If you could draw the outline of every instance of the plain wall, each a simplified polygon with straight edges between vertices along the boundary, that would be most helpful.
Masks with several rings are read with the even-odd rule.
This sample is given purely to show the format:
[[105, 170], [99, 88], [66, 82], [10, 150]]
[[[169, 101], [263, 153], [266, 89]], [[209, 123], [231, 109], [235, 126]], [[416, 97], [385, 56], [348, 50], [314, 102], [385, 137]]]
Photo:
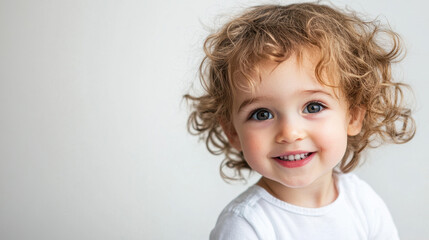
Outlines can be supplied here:
[[[234, 12], [262, 1], [243, 1], [187, 0], [183, 1], [93, 0], [54, 1], [0, 0], [0, 240], [28, 239], [207, 239], [219, 213], [226, 204], [250, 185], [228, 185], [220, 179], [218, 167], [222, 157], [209, 155], [204, 144], [186, 132], [187, 107], [181, 98], [193, 85], [197, 86], [197, 68], [202, 56], [202, 42], [208, 33], [206, 27], [218, 26], [217, 16]], [[418, 0], [401, 1], [383, 0], [349, 1], [332, 1], [339, 6], [347, 5], [372, 17], [380, 16], [381, 21], [387, 19], [392, 27], [403, 36], [408, 52], [406, 59], [396, 67], [395, 73], [414, 88], [416, 101], [415, 114], [418, 130], [414, 139], [408, 144], [396, 146], [390, 145], [368, 152], [366, 164], [356, 172], [371, 184], [383, 198], [390, 209], [402, 239], [427, 239], [429, 232], [427, 217], [429, 213], [429, 162], [426, 156], [429, 117], [428, 70], [429, 15], [427, 11], [429, 4]], [[257, 180], [256, 174], [249, 183]]]

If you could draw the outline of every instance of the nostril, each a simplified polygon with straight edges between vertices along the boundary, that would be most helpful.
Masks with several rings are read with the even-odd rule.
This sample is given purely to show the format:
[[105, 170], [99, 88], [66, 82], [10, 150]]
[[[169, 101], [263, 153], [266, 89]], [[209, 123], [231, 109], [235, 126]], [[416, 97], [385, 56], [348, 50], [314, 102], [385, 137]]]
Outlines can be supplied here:
[[297, 141], [302, 140], [305, 138], [305, 134], [303, 131], [291, 130], [289, 131], [283, 131], [279, 133], [276, 137], [276, 142], [281, 143], [289, 143]]

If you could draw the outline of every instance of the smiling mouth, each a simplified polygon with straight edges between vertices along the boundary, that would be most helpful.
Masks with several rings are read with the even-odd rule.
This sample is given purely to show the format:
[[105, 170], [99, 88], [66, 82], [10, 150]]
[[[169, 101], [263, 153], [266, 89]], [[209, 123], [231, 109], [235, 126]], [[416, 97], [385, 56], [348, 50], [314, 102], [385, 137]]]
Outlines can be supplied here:
[[307, 152], [309, 153], [294, 154], [286, 155], [275, 157], [276, 159], [284, 161], [298, 161], [303, 160], [307, 158], [313, 154], [315, 153], [313, 152]]

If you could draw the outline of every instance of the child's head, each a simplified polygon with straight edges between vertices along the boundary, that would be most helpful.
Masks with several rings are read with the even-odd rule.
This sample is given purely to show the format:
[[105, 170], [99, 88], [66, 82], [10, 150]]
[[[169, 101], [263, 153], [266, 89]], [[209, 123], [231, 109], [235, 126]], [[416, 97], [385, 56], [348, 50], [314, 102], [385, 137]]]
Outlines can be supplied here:
[[[206, 56], [201, 64], [200, 71], [205, 92], [201, 97], [184, 96], [193, 101], [194, 110], [189, 119], [189, 126], [195, 133], [205, 138], [208, 149], [214, 154], [225, 154], [226, 157], [222, 165], [235, 170], [241, 178], [241, 170], [251, 169], [246, 159], [252, 151], [241, 148], [245, 135], [237, 136], [237, 125], [248, 120], [267, 125], [272, 118], [280, 119], [272, 129], [279, 129], [280, 122], [288, 124], [291, 109], [295, 106], [300, 106], [303, 117], [312, 118], [326, 110], [336, 109], [323, 102], [329, 96], [338, 102], [338, 109], [344, 109], [345, 125], [344, 152], [340, 150], [339, 171], [346, 172], [353, 170], [358, 164], [361, 151], [371, 144], [374, 140], [391, 141], [395, 143], [408, 142], [414, 136], [414, 123], [409, 110], [402, 105], [402, 88], [404, 84], [393, 82], [391, 76], [391, 63], [400, 58], [401, 48], [398, 35], [389, 29], [381, 26], [375, 22], [365, 22], [358, 18], [355, 13], [345, 13], [330, 7], [317, 4], [304, 3], [285, 6], [266, 5], [250, 8], [241, 15], [228, 22], [219, 30], [208, 37], [204, 45]], [[277, 85], [280, 91], [292, 94], [301, 90], [307, 91], [310, 95], [301, 94], [292, 99], [290, 94], [281, 99], [273, 92], [274, 100], [265, 99], [258, 105], [258, 97], [270, 97], [268, 89], [275, 90]], [[253, 109], [248, 110], [248, 118], [239, 120], [238, 105], [253, 105]], [[278, 80], [281, 73], [285, 74], [285, 82]], [[295, 131], [283, 126], [287, 134]], [[314, 79], [314, 85], [302, 79]], [[386, 40], [389, 47], [385, 47], [381, 37]], [[306, 126], [311, 125], [312, 119], [307, 119]], [[271, 153], [273, 158], [282, 153]], [[274, 139], [264, 139], [261, 141], [277, 141]], [[325, 94], [313, 90], [322, 89]], [[329, 126], [330, 121], [320, 127]], [[284, 144], [290, 144], [285, 139]], [[223, 177], [228, 178], [222, 171]], [[243, 102], [242, 96], [246, 96]]]

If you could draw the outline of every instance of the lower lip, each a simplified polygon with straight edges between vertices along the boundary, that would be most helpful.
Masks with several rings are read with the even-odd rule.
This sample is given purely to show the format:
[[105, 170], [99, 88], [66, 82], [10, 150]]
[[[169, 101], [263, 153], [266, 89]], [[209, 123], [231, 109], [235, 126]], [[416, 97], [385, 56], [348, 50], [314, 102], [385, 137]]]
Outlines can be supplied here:
[[311, 161], [315, 154], [315, 152], [313, 152], [306, 158], [301, 160], [293, 161], [282, 160], [275, 158], [273, 159], [275, 160], [281, 165], [284, 167], [289, 168], [296, 168], [304, 166]]

